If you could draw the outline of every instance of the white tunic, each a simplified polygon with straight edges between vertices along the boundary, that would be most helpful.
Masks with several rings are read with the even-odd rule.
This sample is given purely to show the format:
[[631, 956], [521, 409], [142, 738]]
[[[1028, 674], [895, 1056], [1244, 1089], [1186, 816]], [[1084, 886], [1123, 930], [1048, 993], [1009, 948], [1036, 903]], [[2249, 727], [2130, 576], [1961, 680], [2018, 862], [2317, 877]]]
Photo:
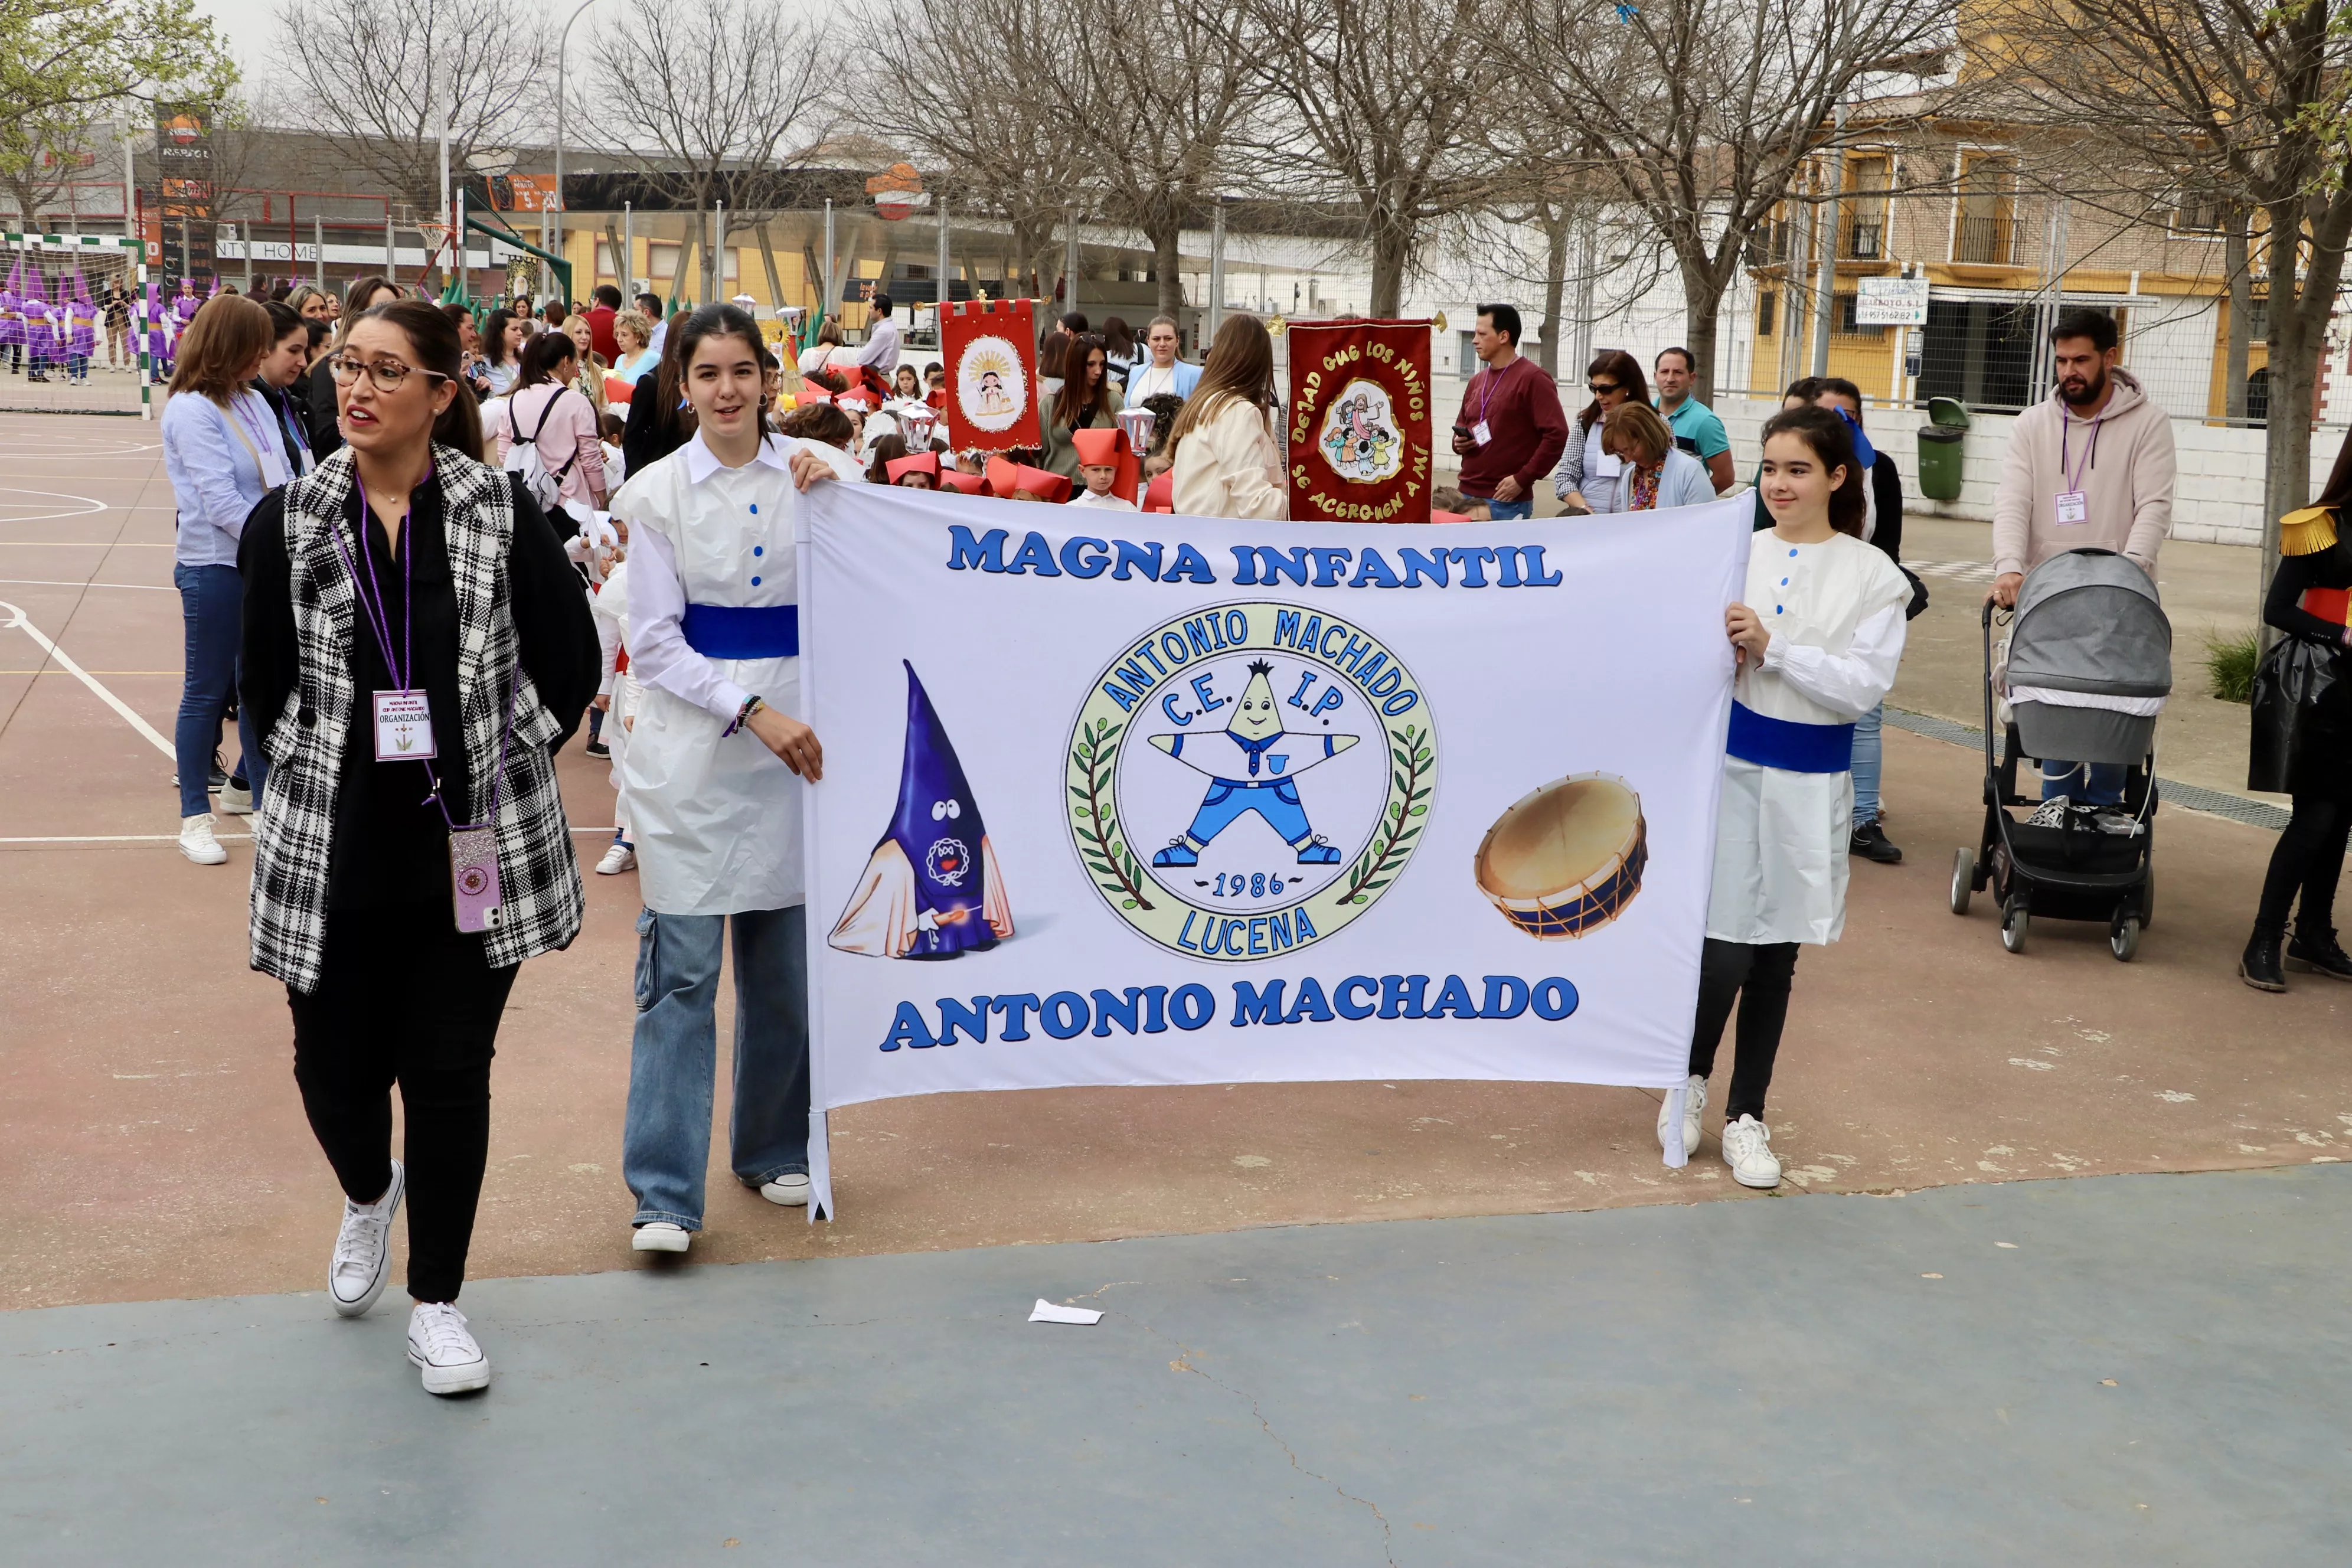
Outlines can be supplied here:
[[[1744, 664], [1735, 682], [1735, 700], [1765, 718], [1811, 724], [1849, 724], [1878, 704], [1894, 682], [1905, 639], [1909, 584], [1882, 551], [1843, 534], [1815, 544], [1793, 545], [1770, 530], [1754, 537], [1744, 598], [1772, 634], [1761, 668]], [[1812, 773], [1791, 771], [1728, 757], [1722, 787], [1706, 936], [1748, 944], [1834, 942], [1842, 932], [1852, 825], [1853, 784], [1851, 772]]]
[[686, 605], [769, 607], [797, 605], [798, 494], [789, 475], [790, 441], [771, 437], [752, 463], [730, 470], [698, 435], [676, 453], [631, 478], [611, 504], [632, 527], [629, 594], [632, 670], [641, 681], [643, 700], [628, 740], [623, 771], [645, 904], [657, 913], [705, 915], [781, 909], [805, 901], [801, 780], [751, 732], [723, 735], [746, 697], [755, 694], [782, 713], [800, 717], [798, 658], [709, 658], [687, 645], [680, 623]]

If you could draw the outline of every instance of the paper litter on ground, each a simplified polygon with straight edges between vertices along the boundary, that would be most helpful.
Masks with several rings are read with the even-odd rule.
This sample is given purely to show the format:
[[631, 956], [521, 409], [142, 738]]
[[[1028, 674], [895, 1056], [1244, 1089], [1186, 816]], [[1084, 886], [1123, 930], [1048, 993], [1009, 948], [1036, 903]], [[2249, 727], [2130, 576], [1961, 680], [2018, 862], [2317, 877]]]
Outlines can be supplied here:
[[1104, 1314], [1101, 1310], [1055, 1304], [1040, 1298], [1027, 1321], [1092, 1325], [1099, 1322]]

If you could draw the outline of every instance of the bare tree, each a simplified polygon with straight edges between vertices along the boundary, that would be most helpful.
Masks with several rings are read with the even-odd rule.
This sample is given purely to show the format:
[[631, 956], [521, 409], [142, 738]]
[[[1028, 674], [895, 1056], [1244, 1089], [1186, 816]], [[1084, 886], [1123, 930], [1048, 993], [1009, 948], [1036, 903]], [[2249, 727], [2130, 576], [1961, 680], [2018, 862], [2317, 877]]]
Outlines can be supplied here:
[[728, 236], [709, 232], [713, 202], [729, 202], [725, 226], [730, 234], [760, 226], [781, 204], [784, 174], [815, 144], [834, 68], [820, 29], [762, 0], [629, 0], [623, 33], [663, 41], [635, 60], [629, 68], [596, 78], [593, 103], [580, 106], [583, 123], [598, 123], [658, 193], [692, 216], [669, 290], [674, 298], [685, 289], [690, 257], [698, 258], [705, 299], [720, 294], [718, 250]]
[[[2094, 189], [2114, 186], [2116, 169], [2139, 174], [2141, 192], [2169, 184], [2221, 205], [2228, 226], [2233, 315], [2242, 321], [2252, 311], [2242, 276], [2258, 277], [2266, 298], [2269, 349], [2263, 584], [2275, 565], [2278, 518], [2307, 503], [2315, 384], [2352, 231], [2352, 5], [2332, 0], [2017, 0], [1998, 19], [2015, 49], [2011, 63], [2044, 121], [2076, 145], [2078, 182]], [[2243, 362], [2233, 345], [2231, 367], [2242, 387]], [[2254, 214], [2250, 237], [2240, 226]]]
[[[1712, 399], [1721, 305], [1738, 277], [1748, 237], [1796, 194], [1799, 173], [1818, 154], [1849, 135], [1838, 109], [1890, 73], [1916, 68], [1948, 41], [1950, 9], [1946, 0], [1807, 0], [1790, 5], [1761, 0], [1516, 0], [1510, 42], [1526, 68], [1515, 82], [1524, 111], [1552, 129], [1565, 164], [1594, 177], [1644, 218], [1675, 260], [1685, 299], [1685, 341], [1698, 361], [1697, 397]], [[1882, 109], [1868, 127], [1873, 137], [1885, 137], [1891, 121]]]
[[1492, 71], [1497, 0], [1194, 0], [1204, 15], [1219, 16], [1227, 55], [1256, 73], [1271, 110], [1262, 118], [1253, 151], [1261, 166], [1301, 197], [1351, 205], [1371, 259], [1370, 315], [1394, 317], [1427, 229], [1444, 216], [1476, 205], [1490, 170], [1481, 153], [1483, 128], [1498, 100]]
[[1087, 171], [1100, 192], [1101, 216], [1141, 230], [1152, 252], [1160, 313], [1175, 316], [1183, 301], [1178, 240], [1208, 196], [1232, 174], [1230, 141], [1263, 96], [1263, 79], [1227, 52], [1225, 33], [1189, 0], [1075, 0], [1077, 33], [1087, 45], [1073, 54], [1074, 91], [1060, 100], [1072, 141], [1097, 142], [1105, 153]]
[[900, 42], [888, 59], [869, 62], [866, 74], [849, 81], [861, 121], [918, 159], [936, 190], [1008, 225], [1012, 265], [1024, 273], [1049, 279], [1055, 268], [1053, 241], [1077, 208], [1099, 202], [1104, 187], [1081, 185], [1080, 175], [1118, 157], [1118, 148], [1097, 133], [1077, 133], [1069, 60], [1081, 22], [1080, 0], [923, 0], [919, 17], [877, 3], [864, 13], [865, 32]]
[[[509, 144], [541, 105], [553, 49], [544, 18], [521, 0], [387, 0], [339, 14], [339, 26], [323, 26], [316, 7], [287, 0], [278, 14], [289, 93], [312, 126], [331, 139], [351, 168], [425, 213], [438, 207], [441, 131], [446, 112], [451, 169], [461, 178], [476, 152]], [[632, 74], [621, 71], [608, 80], [618, 83]]]

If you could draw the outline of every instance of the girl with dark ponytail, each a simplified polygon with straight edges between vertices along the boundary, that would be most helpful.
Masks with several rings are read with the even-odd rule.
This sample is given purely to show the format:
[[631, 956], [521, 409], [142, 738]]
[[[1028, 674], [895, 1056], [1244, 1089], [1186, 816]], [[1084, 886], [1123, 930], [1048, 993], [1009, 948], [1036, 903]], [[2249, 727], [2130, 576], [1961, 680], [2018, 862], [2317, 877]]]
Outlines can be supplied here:
[[1725, 625], [1735, 659], [1732, 709], [1687, 1084], [1666, 1097], [1657, 1130], [1671, 1160], [1696, 1146], [1719, 1039], [1738, 1004], [1737, 1059], [1728, 1091], [1721, 1154], [1739, 1184], [1769, 1189], [1781, 1177], [1762, 1113], [1783, 1026], [1799, 944], [1832, 942], [1842, 933], [1853, 799], [1850, 767], [1855, 720], [1879, 704], [1893, 683], [1904, 644], [1910, 584], [1884, 553], [1863, 542], [1864, 479], [1847, 427], [1832, 411], [1807, 405], [1784, 411], [1766, 423], [1760, 492], [1774, 525], [1753, 535], [1743, 601], [1727, 606]]

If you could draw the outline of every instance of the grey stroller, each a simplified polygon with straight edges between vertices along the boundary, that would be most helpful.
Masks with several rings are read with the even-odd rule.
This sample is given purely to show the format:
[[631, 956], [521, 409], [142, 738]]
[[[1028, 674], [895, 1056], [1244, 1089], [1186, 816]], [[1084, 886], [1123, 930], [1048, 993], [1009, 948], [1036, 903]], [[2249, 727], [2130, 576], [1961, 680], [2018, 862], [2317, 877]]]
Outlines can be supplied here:
[[[2170, 689], [2171, 629], [2150, 578], [2137, 565], [2114, 552], [2084, 548], [2050, 558], [2026, 576], [2017, 600], [2005, 676], [2006, 723], [1997, 731], [1992, 603], [1982, 613], [1985, 658], [1986, 814], [1979, 847], [1958, 850], [1949, 899], [1954, 914], [1966, 914], [1973, 892], [1990, 886], [2000, 906], [2002, 943], [2012, 953], [2024, 952], [2032, 916], [2106, 921], [2114, 957], [2128, 963], [2153, 912], [2152, 827], [2158, 802], [2153, 752], [2158, 714]], [[2017, 777], [2020, 756], [2124, 766], [2122, 803], [2100, 808], [2041, 802], [2042, 766], [2032, 771], [2032, 798], [2020, 795]]]

